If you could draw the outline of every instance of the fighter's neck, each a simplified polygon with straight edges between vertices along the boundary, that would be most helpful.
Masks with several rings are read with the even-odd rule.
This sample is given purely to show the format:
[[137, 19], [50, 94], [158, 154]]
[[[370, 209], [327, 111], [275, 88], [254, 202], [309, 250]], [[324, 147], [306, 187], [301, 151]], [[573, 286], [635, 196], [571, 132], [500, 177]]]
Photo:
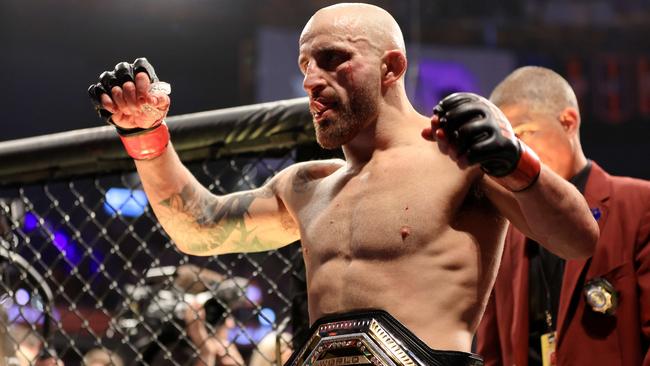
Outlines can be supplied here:
[[426, 126], [428, 119], [412, 109], [405, 112], [380, 114], [378, 118], [367, 126], [351, 141], [342, 147], [347, 162], [349, 166], [362, 166], [369, 162], [376, 153], [388, 150], [394, 148], [410, 144], [416, 139], [420, 139], [420, 132], [422, 128]]

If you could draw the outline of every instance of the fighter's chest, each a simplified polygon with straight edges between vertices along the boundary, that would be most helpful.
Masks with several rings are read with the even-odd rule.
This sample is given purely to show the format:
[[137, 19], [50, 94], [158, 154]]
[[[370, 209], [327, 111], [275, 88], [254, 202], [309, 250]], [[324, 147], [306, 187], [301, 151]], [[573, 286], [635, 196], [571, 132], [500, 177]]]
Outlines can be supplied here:
[[431, 169], [421, 169], [416, 162], [403, 161], [402, 164], [379, 165], [350, 176], [334, 176], [315, 187], [310, 204], [300, 211], [300, 217], [303, 245], [324, 250], [336, 250], [345, 255], [357, 256], [376, 255], [399, 248], [415, 248], [430, 241], [443, 226], [448, 226], [458, 203], [466, 192], [463, 174], [451, 174], [447, 171]]

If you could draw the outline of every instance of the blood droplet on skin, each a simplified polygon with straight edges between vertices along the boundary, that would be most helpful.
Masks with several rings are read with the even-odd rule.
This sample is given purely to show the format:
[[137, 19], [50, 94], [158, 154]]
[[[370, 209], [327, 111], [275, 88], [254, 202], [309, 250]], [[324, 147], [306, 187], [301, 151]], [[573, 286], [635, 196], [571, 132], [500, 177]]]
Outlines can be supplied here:
[[400, 233], [403, 240], [407, 238], [410, 234], [410, 227], [408, 226], [402, 226], [400, 230]]

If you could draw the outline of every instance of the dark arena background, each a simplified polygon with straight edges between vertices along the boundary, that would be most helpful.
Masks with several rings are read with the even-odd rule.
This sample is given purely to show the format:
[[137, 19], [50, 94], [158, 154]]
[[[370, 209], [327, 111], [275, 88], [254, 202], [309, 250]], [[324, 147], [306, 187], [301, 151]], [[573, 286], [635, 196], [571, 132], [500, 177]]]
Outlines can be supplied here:
[[[193, 365], [197, 351], [188, 340], [182, 315], [190, 301], [205, 302], [211, 327], [221, 327], [224, 316], [234, 321], [227, 338], [239, 348], [247, 365], [255, 356], [272, 365], [278, 355], [264, 351], [261, 341], [271, 339], [273, 345], [297, 342], [304, 333], [304, 284], [299, 243], [271, 252], [194, 258], [180, 253], [158, 225], [144, 195], [131, 159], [127, 157], [115, 132], [95, 115], [86, 91], [102, 71], [112, 69], [116, 63], [146, 56], [156, 68], [158, 76], [172, 85], [172, 106], [168, 120], [173, 142], [183, 161], [206, 187], [218, 194], [256, 187], [293, 162], [330, 157], [339, 153], [323, 151], [316, 145], [297, 61], [297, 40], [303, 25], [315, 10], [336, 1], [247, 0], [57, 0], [0, 0], [0, 122], [0, 303], [4, 313], [0, 319], [0, 355], [13, 360], [28, 359], [33, 348], [55, 352], [67, 366], [83, 364], [83, 355], [98, 347], [112, 351], [118, 365]], [[582, 139], [586, 155], [614, 174], [650, 179], [650, 83], [650, 0], [505, 0], [500, 2], [389, 0], [369, 2], [391, 11], [404, 31], [410, 63], [406, 86], [416, 107], [427, 116], [439, 99], [455, 91], [470, 91], [485, 95], [510, 71], [525, 64], [552, 68], [570, 81], [578, 96], [582, 115]]]

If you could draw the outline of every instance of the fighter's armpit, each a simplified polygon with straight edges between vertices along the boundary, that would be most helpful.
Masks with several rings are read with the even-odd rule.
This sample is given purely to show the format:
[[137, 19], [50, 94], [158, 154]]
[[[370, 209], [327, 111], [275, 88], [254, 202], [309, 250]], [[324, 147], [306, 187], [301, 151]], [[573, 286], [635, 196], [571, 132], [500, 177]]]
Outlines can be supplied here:
[[306, 193], [314, 183], [319, 180], [330, 175], [345, 165], [345, 162], [339, 159], [332, 159], [330, 160], [314, 161], [300, 164], [296, 164], [294, 173], [291, 182], [291, 188], [294, 193]]
[[298, 168], [292, 181], [292, 188], [293, 192], [298, 193], [305, 193], [308, 189], [310, 184], [312, 184], [315, 179], [315, 177], [310, 171], [309, 167], [301, 167]]
[[478, 179], [472, 184], [470, 186], [460, 211], [461, 212], [468, 210], [475, 210], [493, 215], [497, 215], [499, 217], [503, 216], [494, 204], [489, 198], [486, 189], [489, 189], [483, 185], [483, 179]]

